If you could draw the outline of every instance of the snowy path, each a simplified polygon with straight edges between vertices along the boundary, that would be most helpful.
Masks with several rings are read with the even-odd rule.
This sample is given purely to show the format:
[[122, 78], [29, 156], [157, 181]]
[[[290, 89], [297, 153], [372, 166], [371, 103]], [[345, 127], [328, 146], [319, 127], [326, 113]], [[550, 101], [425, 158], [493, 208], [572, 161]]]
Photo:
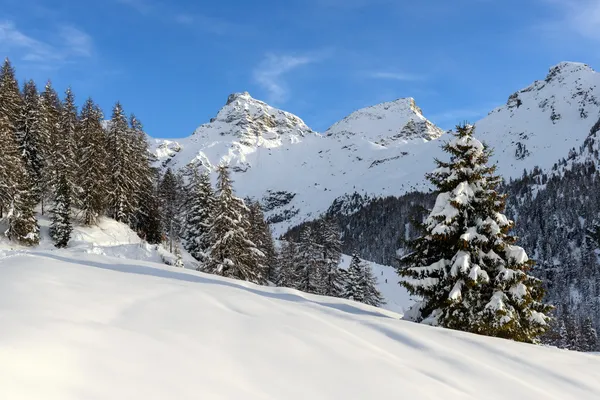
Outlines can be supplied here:
[[0, 258], [0, 399], [35, 399], [293, 399], [596, 399], [600, 398], [600, 356], [539, 347], [427, 327], [398, 320], [395, 313], [344, 300], [308, 295], [290, 289], [267, 288], [146, 262], [64, 251], [39, 251]]

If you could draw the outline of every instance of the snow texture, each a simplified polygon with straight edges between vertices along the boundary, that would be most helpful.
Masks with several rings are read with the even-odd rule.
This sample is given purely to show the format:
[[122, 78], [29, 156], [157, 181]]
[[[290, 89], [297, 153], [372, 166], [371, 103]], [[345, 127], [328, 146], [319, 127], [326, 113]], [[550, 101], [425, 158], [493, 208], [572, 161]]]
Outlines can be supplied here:
[[305, 294], [291, 289], [269, 288], [143, 261], [135, 261], [61, 250], [28, 252], [0, 250], [0, 393], [2, 398], [23, 400], [140, 399], [353, 399], [480, 399], [576, 400], [600, 398], [600, 359], [597, 354], [586, 354], [507, 341], [401, 321], [397, 314], [351, 301]]

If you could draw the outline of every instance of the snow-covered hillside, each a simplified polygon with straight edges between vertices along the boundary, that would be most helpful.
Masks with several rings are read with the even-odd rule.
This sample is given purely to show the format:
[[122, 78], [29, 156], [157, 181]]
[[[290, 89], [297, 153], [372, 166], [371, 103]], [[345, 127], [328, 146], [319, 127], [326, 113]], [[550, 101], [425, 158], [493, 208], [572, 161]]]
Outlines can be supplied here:
[[552, 349], [423, 326], [399, 320], [396, 314], [349, 301], [308, 295], [294, 290], [262, 287], [152, 263], [61, 251], [38, 251], [18, 253], [4, 251], [0, 259], [0, 398], [23, 400], [140, 399], [400, 399], [579, 399], [600, 398], [600, 360], [599, 356]]
[[[154, 151], [163, 166], [180, 167], [190, 162], [201, 163], [211, 171], [222, 160], [232, 165], [239, 194], [260, 199], [279, 233], [304, 220], [315, 218], [329, 207], [334, 199], [356, 192], [373, 196], [399, 195], [411, 190], [428, 188], [423, 175], [434, 168], [434, 157], [443, 157], [440, 147], [444, 139], [443, 131], [427, 120], [412, 98], [400, 99], [355, 111], [320, 135], [314, 132], [299, 118], [254, 99], [247, 93], [239, 93], [230, 96], [226, 104], [209, 124], [202, 125], [192, 136], [179, 140], [154, 140]], [[498, 163], [498, 171], [506, 177], [517, 177], [536, 166], [546, 169], [568, 154], [570, 148], [580, 146], [600, 116], [600, 75], [584, 64], [564, 62], [552, 67], [545, 80], [536, 82], [510, 96], [507, 104], [496, 109], [476, 124], [478, 137], [495, 149], [493, 160]]]

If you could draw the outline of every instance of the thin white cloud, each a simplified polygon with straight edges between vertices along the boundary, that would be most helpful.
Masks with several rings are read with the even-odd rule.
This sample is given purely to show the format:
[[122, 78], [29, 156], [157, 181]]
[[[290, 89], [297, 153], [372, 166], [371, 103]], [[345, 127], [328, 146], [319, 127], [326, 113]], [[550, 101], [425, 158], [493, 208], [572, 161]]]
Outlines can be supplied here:
[[551, 6], [557, 11], [557, 18], [542, 25], [545, 30], [560, 34], [567, 33], [574, 33], [582, 37], [600, 41], [600, 0], [541, 0], [542, 2]]
[[376, 72], [371, 72], [366, 75], [369, 77], [375, 79], [395, 80], [408, 82], [415, 81], [419, 81], [424, 79], [424, 77], [420, 75], [413, 74], [400, 72], [394, 72], [374, 71]]
[[74, 58], [86, 58], [92, 56], [93, 46], [91, 37], [84, 32], [72, 26], [62, 26], [55, 32], [48, 32], [46, 36], [48, 40], [43, 40], [37, 39], [17, 28], [16, 24], [12, 21], [5, 20], [0, 22], [0, 51], [12, 56], [15, 56], [25, 61], [41, 63], [48, 65], [69, 61]]
[[287, 75], [294, 70], [300, 67], [317, 61], [317, 57], [268, 54], [264, 60], [255, 69], [253, 73], [254, 80], [267, 92], [270, 102], [277, 103], [284, 103], [289, 97], [289, 87], [285, 79]]

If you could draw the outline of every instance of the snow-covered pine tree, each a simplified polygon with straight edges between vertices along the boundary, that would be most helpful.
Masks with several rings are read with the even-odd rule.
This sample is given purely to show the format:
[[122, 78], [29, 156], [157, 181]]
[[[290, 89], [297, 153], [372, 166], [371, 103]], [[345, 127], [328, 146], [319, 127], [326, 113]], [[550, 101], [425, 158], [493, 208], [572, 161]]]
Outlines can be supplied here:
[[211, 219], [212, 223], [209, 233], [211, 245], [203, 270], [209, 273], [252, 282], [262, 284], [266, 283], [266, 269], [263, 263], [264, 255], [250, 239], [249, 224], [247, 218], [248, 210], [242, 199], [235, 196], [233, 190], [228, 166], [220, 165], [217, 170], [218, 174], [214, 214]]
[[7, 211], [6, 216], [8, 227], [4, 234], [11, 240], [17, 241], [25, 245], [34, 245], [39, 243], [39, 229], [34, 210], [36, 204], [32, 194], [32, 186], [24, 164], [19, 152], [15, 136], [6, 116], [0, 114], [0, 148], [2, 152], [0, 159], [0, 205]]
[[129, 164], [130, 174], [133, 178], [133, 192], [135, 208], [135, 226], [137, 229], [138, 221], [138, 217], [143, 219], [143, 215], [139, 215], [141, 208], [144, 207], [142, 203], [147, 193], [148, 188], [152, 183], [155, 178], [155, 172], [151, 165], [153, 161], [151, 154], [148, 150], [149, 146], [146, 137], [141, 121], [133, 114], [130, 117], [130, 137], [132, 149], [132, 163]]
[[339, 264], [341, 259], [341, 234], [334, 219], [326, 217], [320, 221], [319, 227], [320, 233], [320, 240], [323, 259], [326, 276], [325, 281], [324, 294], [329, 296], [340, 297], [342, 294], [344, 282], [339, 268]]
[[52, 220], [49, 233], [57, 248], [63, 248], [67, 246], [70, 239], [72, 230], [71, 217], [71, 189], [66, 176], [61, 175], [58, 179], [54, 193], [53, 206], [51, 212], [52, 216]]
[[276, 282], [277, 286], [292, 288], [295, 288], [298, 281], [296, 267], [296, 263], [299, 259], [297, 245], [294, 241], [286, 241], [282, 243], [281, 250], [277, 256], [277, 260], [276, 275], [277, 273]]
[[262, 208], [259, 202], [250, 200], [247, 204], [249, 209], [249, 219], [251, 239], [256, 245], [259, 250], [265, 254], [265, 264], [267, 267], [267, 279], [272, 282], [274, 282], [276, 278], [275, 268], [276, 260], [275, 248], [271, 231], [269, 225], [266, 221]]
[[76, 186], [76, 177], [81, 166], [76, 163], [75, 155], [76, 143], [75, 145], [76, 132], [76, 128], [78, 124], [78, 114], [76, 105], [74, 95], [70, 88], [66, 88], [65, 96], [60, 109], [59, 124], [59, 134], [55, 145], [57, 149], [55, 153], [57, 157], [55, 158], [57, 172], [56, 181], [51, 183], [55, 191], [58, 184], [58, 180], [64, 177], [71, 193], [71, 198], [74, 198], [79, 192], [80, 188]]
[[152, 245], [161, 243], [163, 236], [163, 229], [161, 221], [160, 206], [158, 199], [157, 191], [153, 182], [144, 187], [141, 188], [141, 203], [138, 210], [138, 214], [136, 218], [138, 235]]
[[324, 294], [325, 290], [325, 270], [322, 255], [322, 250], [315, 240], [315, 236], [310, 226], [306, 226], [301, 233], [298, 244], [298, 255], [296, 263], [296, 283], [295, 288], [308, 293], [319, 294]]
[[354, 253], [347, 271], [347, 275], [345, 285], [342, 292], [343, 297], [354, 301], [363, 302], [365, 299], [364, 287], [365, 289], [364, 280], [365, 276], [364, 271], [363, 262], [356, 253]]
[[5, 117], [9, 127], [13, 135], [16, 134], [18, 122], [22, 112], [23, 100], [15, 74], [15, 71], [9, 59], [6, 58], [0, 71], [0, 117]]
[[[3, 131], [3, 135], [7, 135], [12, 143], [15, 139], [17, 123], [22, 109], [22, 98], [19, 89], [18, 83], [15, 76], [15, 72], [8, 58], [6, 58], [0, 71], [0, 117]], [[4, 211], [8, 210], [10, 204], [6, 203], [0, 203], [0, 217], [4, 216]], [[4, 197], [11, 198], [11, 192], [7, 191]], [[8, 200], [10, 203], [12, 200]]]
[[52, 182], [56, 181], [58, 161], [60, 159], [59, 154], [59, 149], [57, 145], [59, 142], [59, 130], [61, 103], [58, 95], [52, 87], [51, 82], [48, 81], [41, 95], [41, 136], [44, 147], [44, 156], [45, 166], [41, 183], [42, 194], [41, 199], [41, 210], [43, 215], [44, 213], [46, 199], [52, 194]]
[[423, 299], [410, 314], [415, 315], [417, 321], [459, 330], [531, 343], [548, 328], [550, 306], [541, 303], [544, 294], [541, 281], [527, 274], [533, 263], [522, 248], [514, 245], [516, 238], [508, 234], [513, 224], [502, 214], [506, 198], [495, 191], [501, 179], [494, 175], [495, 166], [487, 166], [491, 151], [473, 136], [473, 127], [468, 125], [458, 126], [453, 140], [443, 146], [450, 155], [450, 162], [435, 160], [439, 167], [427, 177], [440, 193], [433, 209], [423, 225], [424, 234], [412, 243], [412, 252], [401, 259], [402, 266], [399, 270], [403, 284], [411, 294], [419, 296]]
[[211, 226], [211, 216], [213, 215], [214, 203], [214, 195], [208, 173], [201, 173], [194, 166], [189, 178], [190, 182], [187, 190], [188, 198], [186, 204], [188, 209], [184, 237], [186, 250], [198, 261], [203, 262], [207, 251], [210, 245], [209, 231]]
[[591, 318], [587, 317], [583, 322], [582, 329], [582, 341], [583, 345], [582, 350], [588, 352], [593, 352], [599, 350], [598, 341], [598, 337], [596, 331], [593, 327]]
[[42, 125], [41, 105], [40, 98], [35, 83], [31, 80], [25, 83], [23, 91], [23, 104], [19, 118], [16, 125], [16, 135], [21, 155], [23, 158], [27, 172], [32, 182], [33, 193], [33, 197], [37, 203], [41, 198], [43, 191], [43, 170], [45, 166], [45, 156], [44, 152], [47, 146], [44, 140]]
[[380, 292], [377, 288], [377, 279], [373, 272], [370, 263], [363, 263], [362, 268], [363, 273], [363, 277], [362, 281], [363, 287], [362, 294], [363, 292], [363, 303], [373, 306], [378, 307], [385, 304], [384, 298]]
[[121, 105], [118, 101], [114, 106], [109, 126], [107, 141], [107, 156], [110, 161], [109, 166], [109, 182], [110, 186], [109, 199], [109, 204], [110, 214], [116, 221], [127, 223], [131, 223], [136, 206], [133, 192], [134, 193], [136, 185], [133, 181], [134, 177], [129, 173], [132, 161], [132, 144], [130, 139], [128, 123]]
[[77, 204], [82, 214], [83, 224], [88, 225], [95, 224], [100, 216], [102, 216], [106, 208], [108, 193], [107, 171], [106, 136], [102, 125], [103, 117], [101, 109], [94, 103], [92, 99], [88, 98], [82, 107], [77, 128], [77, 148], [76, 153], [77, 164], [83, 167], [77, 170], [76, 184], [80, 188]]
[[169, 238], [170, 243], [178, 240], [181, 229], [181, 214], [183, 199], [181, 188], [176, 175], [170, 168], [167, 168], [158, 186], [158, 191], [161, 203], [161, 214], [163, 219], [162, 223], [166, 233]]

